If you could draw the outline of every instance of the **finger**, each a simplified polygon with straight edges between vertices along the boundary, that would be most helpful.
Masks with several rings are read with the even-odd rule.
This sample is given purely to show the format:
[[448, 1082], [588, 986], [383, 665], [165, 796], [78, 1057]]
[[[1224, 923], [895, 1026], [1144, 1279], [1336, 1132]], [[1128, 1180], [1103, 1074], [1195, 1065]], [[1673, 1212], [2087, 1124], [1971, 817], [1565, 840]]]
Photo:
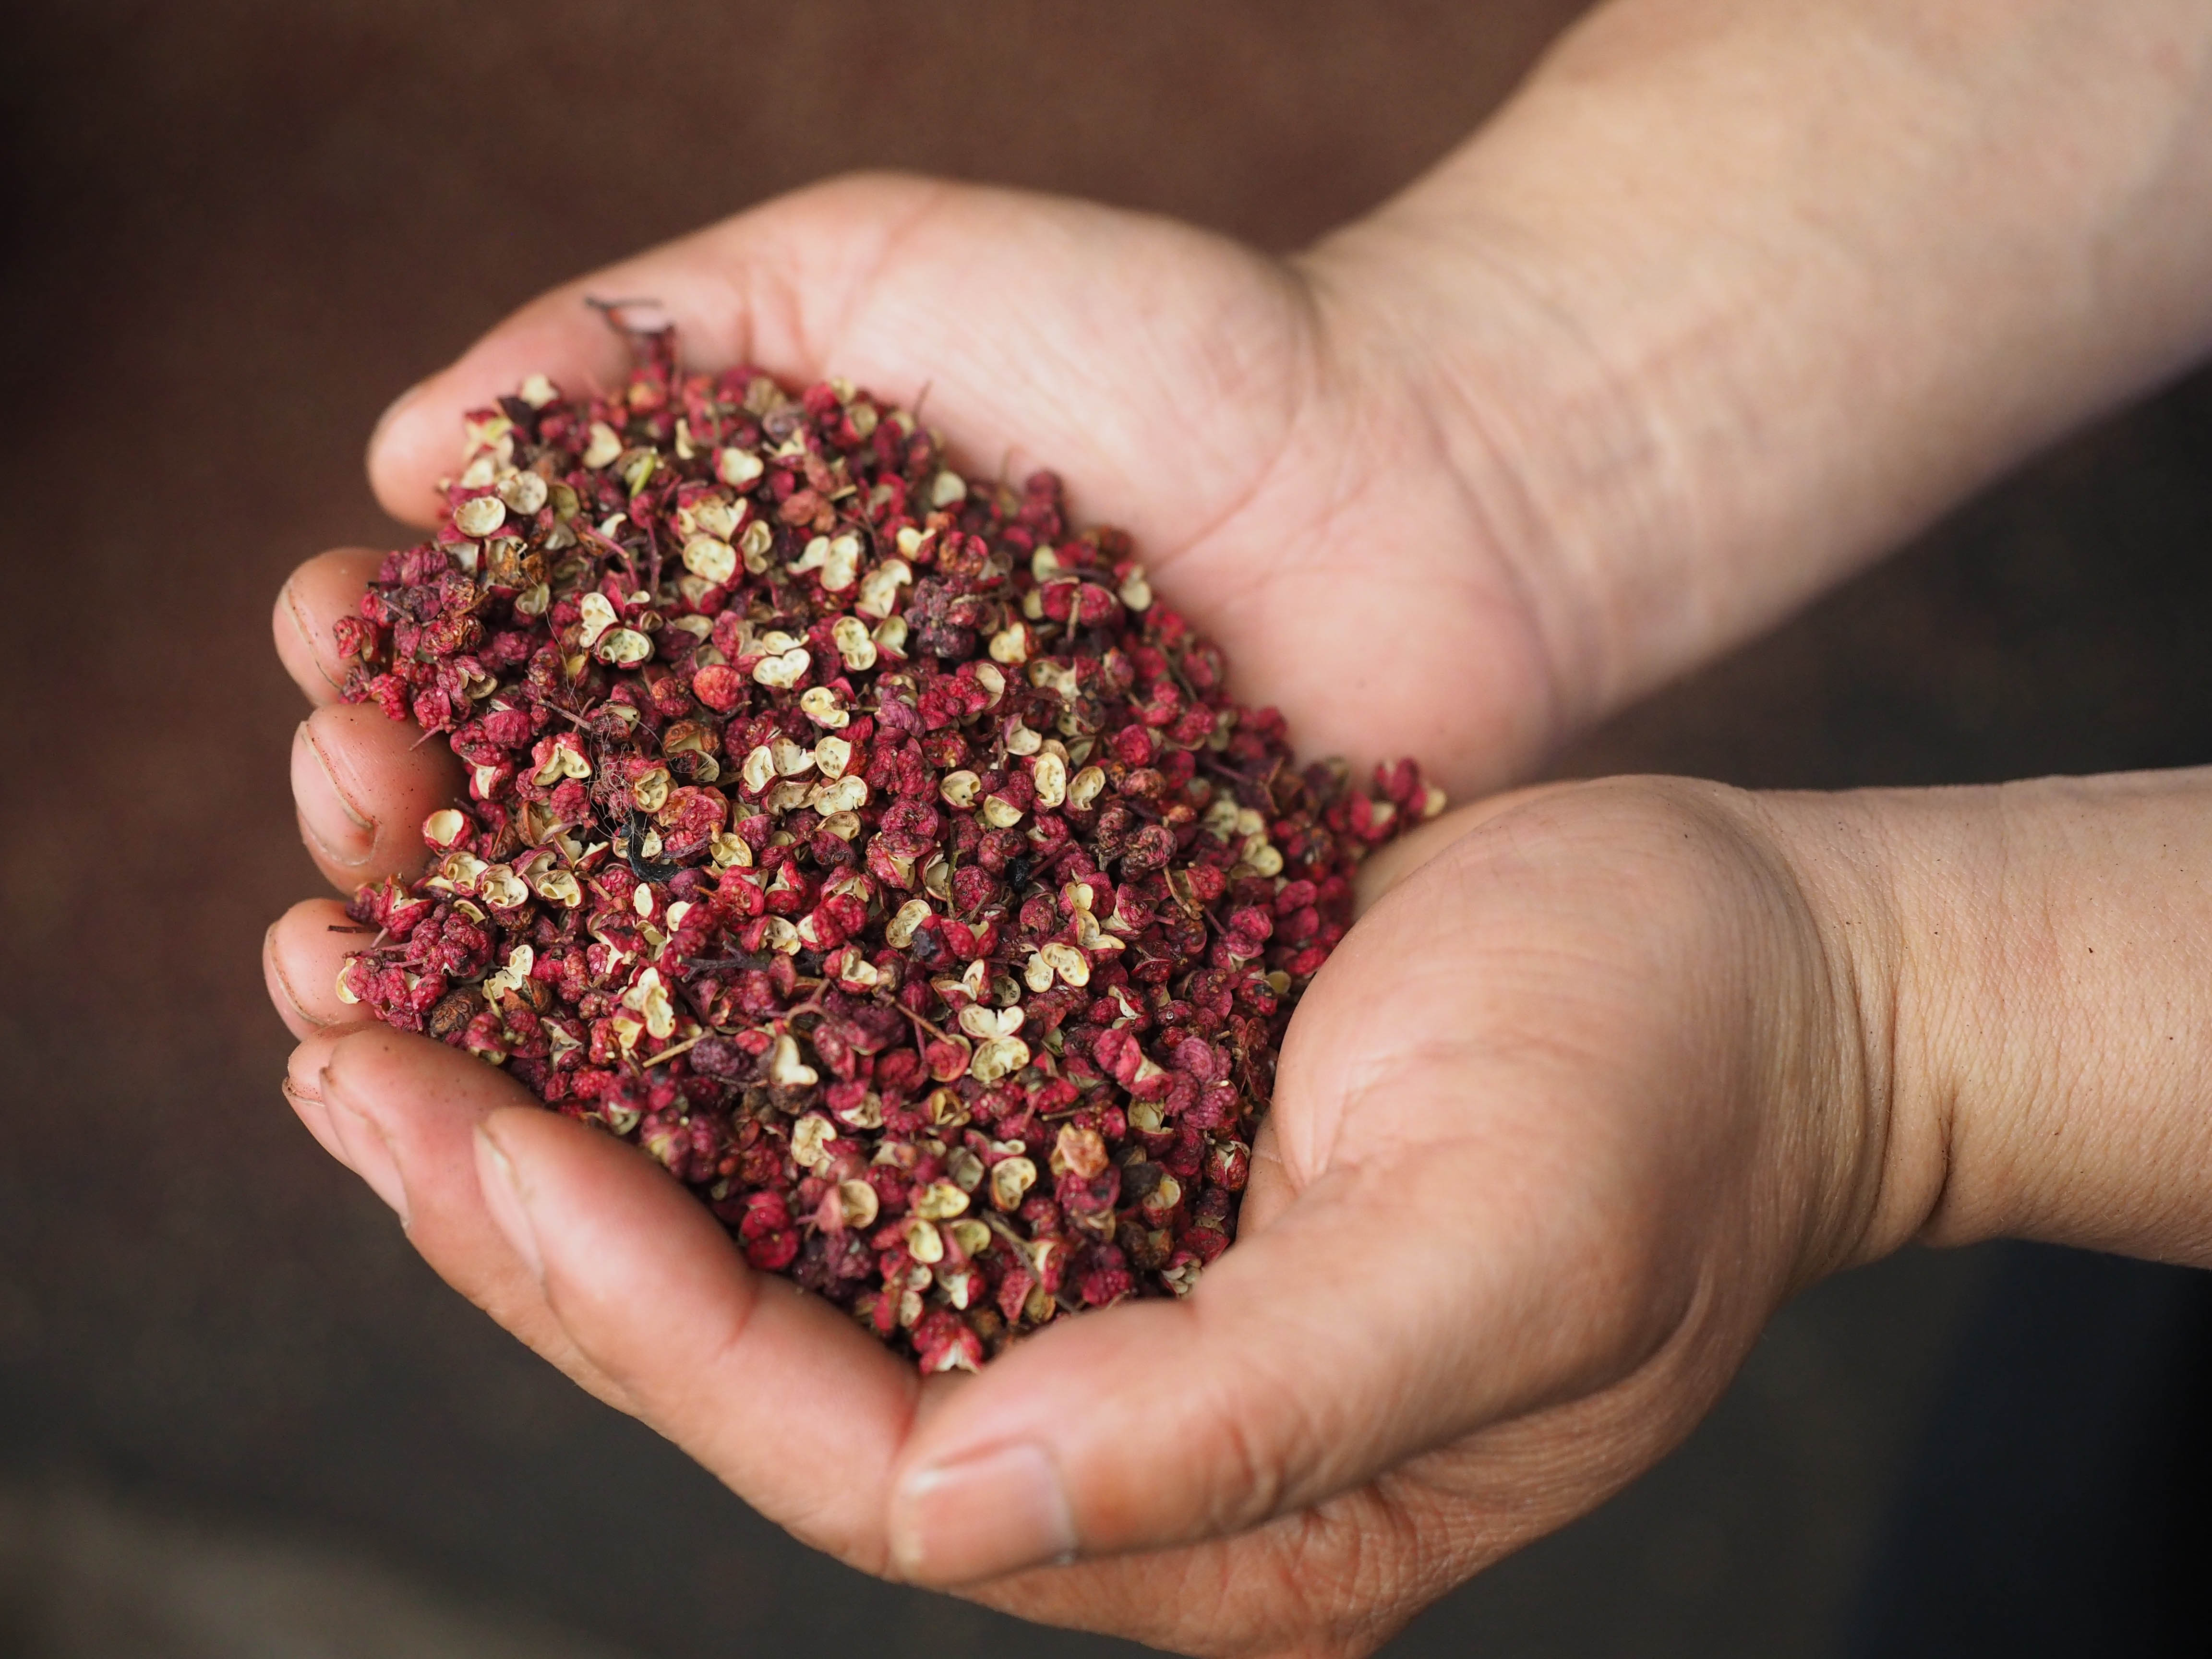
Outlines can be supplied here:
[[339, 1037], [353, 1030], [368, 1029], [369, 1021], [349, 1025], [334, 1025], [323, 1030], [306, 1034], [315, 1040], [312, 1060], [303, 1060], [299, 1049], [288, 1060], [287, 1073], [280, 1085], [286, 1101], [326, 1153], [340, 1164], [349, 1168], [344, 1146], [321, 1094], [320, 1074], [321, 1057]]
[[317, 708], [296, 732], [291, 762], [292, 783], [302, 839], [321, 872], [344, 892], [391, 873], [412, 874], [428, 860], [420, 827], [428, 813], [459, 798], [464, 786], [459, 763], [441, 738], [424, 739], [415, 726], [392, 720], [373, 705], [333, 703]]
[[1738, 1354], [1694, 1340], [1672, 1343], [1615, 1387], [1508, 1419], [1394, 1469], [1376, 1480], [1231, 1537], [1022, 1572], [968, 1588], [963, 1594], [1029, 1619], [1121, 1635], [1171, 1652], [1358, 1655], [1371, 1651], [1436, 1596], [1602, 1502], [1681, 1441], [1724, 1389]]
[[367, 943], [368, 935], [351, 923], [340, 902], [326, 898], [305, 901], [293, 907], [266, 931], [263, 954], [264, 978], [273, 1005], [295, 1038], [302, 1040], [325, 1030], [362, 1022], [364, 1011], [339, 996], [337, 981], [349, 954]]
[[325, 551], [299, 566], [287, 580], [276, 600], [271, 623], [279, 659], [305, 694], [317, 705], [337, 702], [343, 689], [349, 665], [337, 654], [333, 627], [341, 617], [356, 615], [362, 591], [375, 576], [383, 556], [367, 549], [348, 548]]
[[550, 1116], [514, 1079], [495, 1067], [433, 1041], [372, 1024], [313, 1036], [295, 1051], [288, 1073], [288, 1097], [315, 1112], [323, 1124], [317, 1137], [398, 1213], [411, 1243], [441, 1276], [507, 1329], [600, 1399], [626, 1412], [634, 1409], [623, 1390], [576, 1351], [544, 1303], [533, 1272], [520, 1259], [483, 1207], [473, 1161], [472, 1138], [477, 1125], [494, 1112], [519, 1104]]
[[459, 467], [463, 416], [542, 372], [570, 396], [618, 383], [630, 364], [630, 347], [586, 301], [647, 301], [635, 316], [674, 322], [688, 362], [710, 366], [747, 361], [785, 379], [811, 380], [826, 372], [830, 336], [852, 286], [881, 268], [884, 252], [909, 215], [943, 191], [920, 180], [873, 177], [836, 181], [724, 222], [554, 289], [507, 318], [453, 363], [410, 389], [381, 421], [367, 457], [371, 483], [386, 509], [407, 522], [428, 525], [444, 509], [437, 483]]
[[487, 1200], [505, 1222], [520, 1250], [542, 1264], [544, 1294], [576, 1347], [623, 1387], [644, 1419], [731, 1486], [747, 1502], [808, 1541], [866, 1568], [881, 1569], [884, 1481], [917, 1407], [921, 1379], [841, 1312], [785, 1280], [753, 1273], [710, 1213], [654, 1163], [634, 1149], [543, 1110], [512, 1110], [490, 1117], [478, 1139], [478, 1160]]
[[1186, 1300], [1129, 1304], [1049, 1332], [1005, 1356], [915, 1435], [892, 1496], [888, 1528], [899, 1571], [922, 1583], [960, 1584], [1053, 1559], [1154, 1547], [1232, 1534], [1346, 1488], [1526, 1399], [1533, 1367], [1498, 1364], [1494, 1346], [1519, 1340], [1512, 1284], [1453, 1233], [1417, 1221], [1444, 1202], [1447, 1182], [1433, 1153], [1419, 1162], [1333, 1176], [1307, 1192], [1267, 1231], [1242, 1239]]

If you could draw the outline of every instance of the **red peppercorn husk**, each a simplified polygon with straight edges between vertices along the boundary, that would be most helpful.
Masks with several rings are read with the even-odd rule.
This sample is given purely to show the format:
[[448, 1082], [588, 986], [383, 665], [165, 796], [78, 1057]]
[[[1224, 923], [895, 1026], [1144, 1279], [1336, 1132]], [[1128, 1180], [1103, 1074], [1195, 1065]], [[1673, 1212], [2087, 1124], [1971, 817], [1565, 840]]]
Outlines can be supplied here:
[[1221, 653], [1154, 596], [1122, 533], [1069, 529], [1052, 474], [1013, 490], [963, 480], [916, 421], [834, 380], [795, 397], [754, 370], [684, 374], [663, 331], [617, 392], [573, 401], [540, 378], [472, 418], [447, 524], [428, 541], [389, 556], [338, 642], [355, 664], [345, 694], [444, 735], [471, 772], [468, 802], [428, 818], [429, 874], [362, 889], [349, 913], [379, 935], [341, 974], [343, 997], [505, 1067], [550, 1106], [641, 1146], [710, 1205], [757, 1268], [787, 1273], [933, 1370], [969, 1366], [1058, 1315], [1138, 1295], [1183, 1294], [1229, 1243], [1289, 1010], [1350, 922], [1350, 875], [1365, 851], [1443, 804], [1411, 761], [1377, 773], [1372, 794], [1348, 788], [1341, 766], [1295, 767], [1279, 714], [1229, 701]]

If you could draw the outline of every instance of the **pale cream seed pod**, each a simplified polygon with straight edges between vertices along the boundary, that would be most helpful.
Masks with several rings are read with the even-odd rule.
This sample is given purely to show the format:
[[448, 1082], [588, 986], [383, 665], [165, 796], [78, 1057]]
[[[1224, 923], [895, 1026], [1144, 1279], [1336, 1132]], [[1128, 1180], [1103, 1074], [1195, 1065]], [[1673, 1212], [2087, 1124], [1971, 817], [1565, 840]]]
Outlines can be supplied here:
[[623, 452], [620, 437], [611, 426], [603, 422], [593, 422], [590, 428], [587, 445], [580, 459], [583, 466], [594, 470], [603, 469], [616, 460]]

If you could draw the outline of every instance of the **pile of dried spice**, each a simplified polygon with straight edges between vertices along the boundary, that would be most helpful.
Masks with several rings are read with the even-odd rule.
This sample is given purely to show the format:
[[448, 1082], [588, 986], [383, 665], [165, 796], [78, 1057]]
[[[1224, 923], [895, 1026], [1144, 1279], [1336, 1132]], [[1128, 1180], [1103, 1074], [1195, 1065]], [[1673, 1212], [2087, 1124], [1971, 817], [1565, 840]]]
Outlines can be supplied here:
[[340, 995], [504, 1066], [550, 1106], [639, 1144], [703, 1197], [758, 1268], [791, 1274], [933, 1370], [972, 1365], [1054, 1316], [1138, 1295], [1187, 1292], [1229, 1242], [1290, 1006], [1349, 925], [1351, 872], [1365, 851], [1443, 804], [1411, 762], [1377, 775], [1374, 795], [1348, 787], [1341, 767], [1294, 767], [1279, 714], [1229, 701], [1221, 653], [1154, 596], [1121, 532], [1069, 529], [1056, 477], [1037, 473], [1017, 493], [950, 471], [935, 434], [836, 380], [794, 395], [757, 371], [684, 374], [662, 331], [618, 391], [577, 401], [539, 377], [470, 420], [465, 461], [434, 538], [389, 556], [337, 641], [354, 665], [346, 695], [444, 735], [469, 770], [468, 803], [428, 817], [429, 873], [362, 890], [349, 914], [376, 936], [343, 970]]

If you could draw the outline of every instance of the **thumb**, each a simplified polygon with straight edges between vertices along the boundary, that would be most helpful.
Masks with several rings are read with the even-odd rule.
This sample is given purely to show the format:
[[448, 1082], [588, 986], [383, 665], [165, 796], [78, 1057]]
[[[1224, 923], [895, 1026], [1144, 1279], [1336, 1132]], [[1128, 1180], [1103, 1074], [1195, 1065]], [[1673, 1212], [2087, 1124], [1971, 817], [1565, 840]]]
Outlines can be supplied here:
[[1576, 1396], [1629, 1370], [1652, 1339], [1615, 1328], [1619, 1297], [1563, 1297], [1561, 1270], [1605, 1276], [1591, 1249], [1494, 1176], [1489, 1193], [1470, 1185], [1474, 1170], [1511, 1166], [1500, 1148], [1474, 1141], [1330, 1171], [1222, 1258], [1188, 1299], [1129, 1304], [1049, 1330], [1001, 1358], [917, 1426], [893, 1481], [887, 1525], [894, 1563], [907, 1578], [934, 1584], [964, 1583], [1054, 1560], [1164, 1547], [1238, 1532], [1364, 1483], [1412, 1455], [1550, 1401]]

